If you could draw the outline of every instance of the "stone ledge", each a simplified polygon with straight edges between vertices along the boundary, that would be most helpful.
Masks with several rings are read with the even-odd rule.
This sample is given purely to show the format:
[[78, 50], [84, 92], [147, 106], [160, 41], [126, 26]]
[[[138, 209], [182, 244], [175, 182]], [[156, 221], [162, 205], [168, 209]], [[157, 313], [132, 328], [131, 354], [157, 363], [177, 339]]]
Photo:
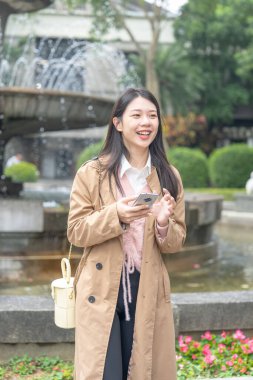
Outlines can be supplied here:
[[[1, 218], [0, 221], [0, 233], [9, 232], [43, 232], [43, 206], [41, 201], [37, 200], [6, 199], [0, 199]], [[26, 211], [29, 210], [29, 212]]]
[[180, 333], [189, 333], [202, 332], [208, 330], [215, 331], [239, 329], [253, 331], [253, 291], [229, 291], [227, 292], [193, 293], [184, 293], [172, 295], [172, 300], [177, 306], [179, 310], [179, 324], [178, 329]]
[[[201, 333], [207, 330], [215, 331], [240, 329], [252, 333], [253, 329], [253, 291], [237, 291], [239, 292], [196, 293], [173, 294], [172, 299], [175, 324], [176, 334], [190, 334]], [[65, 342], [69, 343], [74, 341], [74, 329], [67, 330], [58, 328], [54, 323], [53, 316], [54, 303], [50, 297], [24, 296], [0, 296], [0, 344], [33, 343], [56, 343]]]
[[0, 343], [45, 343], [68, 342], [74, 342], [74, 329], [62, 329], [57, 327], [54, 323], [53, 314], [54, 306], [53, 301], [50, 297], [32, 296], [0, 296]]
[[235, 194], [235, 200], [236, 210], [240, 212], [253, 212], [253, 194], [249, 195], [249, 194], [242, 193], [239, 193]]
[[240, 212], [232, 210], [223, 210], [221, 219], [218, 223], [222, 225], [224, 224], [227, 225], [237, 225], [249, 227], [252, 227], [253, 223], [253, 212]]

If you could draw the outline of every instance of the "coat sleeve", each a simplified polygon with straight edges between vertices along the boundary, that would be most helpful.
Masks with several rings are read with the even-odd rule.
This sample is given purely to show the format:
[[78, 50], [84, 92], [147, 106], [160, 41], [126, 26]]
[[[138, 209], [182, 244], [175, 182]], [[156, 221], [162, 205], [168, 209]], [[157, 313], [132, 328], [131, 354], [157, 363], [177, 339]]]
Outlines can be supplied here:
[[[87, 247], [95, 245], [116, 237], [123, 233], [123, 230], [118, 217], [116, 203], [111, 204], [104, 207], [100, 210], [95, 210], [95, 200], [99, 198], [99, 177], [96, 169], [91, 167], [87, 163], [86, 167], [81, 167], [77, 173], [74, 180], [70, 197], [70, 207], [68, 219], [68, 225], [67, 232], [68, 240], [76, 246], [81, 247]], [[94, 176], [96, 176], [95, 181], [98, 184], [93, 189], [90, 185], [94, 180]]]
[[168, 225], [168, 230], [165, 238], [161, 238], [157, 229], [155, 227], [155, 232], [156, 240], [162, 253], [172, 253], [180, 251], [184, 243], [186, 235], [185, 214], [184, 192], [182, 183], [181, 178], [177, 170], [174, 168], [177, 177], [179, 182], [179, 193], [177, 198], [176, 205], [174, 212], [169, 218]]

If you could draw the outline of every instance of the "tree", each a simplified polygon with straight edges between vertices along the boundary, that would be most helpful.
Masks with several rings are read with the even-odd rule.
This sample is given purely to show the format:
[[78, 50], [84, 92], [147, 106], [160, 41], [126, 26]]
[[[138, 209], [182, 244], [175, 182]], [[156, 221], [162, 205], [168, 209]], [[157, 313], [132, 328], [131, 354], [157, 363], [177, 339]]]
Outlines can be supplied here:
[[232, 121], [235, 109], [239, 105], [250, 104], [253, 98], [253, 75], [253, 56], [252, 37], [253, 33], [252, 18], [253, 0], [190, 0], [182, 9], [182, 15], [174, 22], [176, 42], [184, 45], [190, 62], [200, 69], [204, 86], [200, 93], [201, 97], [197, 102], [199, 112], [204, 113], [210, 124], [217, 124]]
[[[160, 85], [156, 68], [156, 59], [161, 31], [165, 23], [168, 22], [169, 14], [168, 9], [169, 1], [163, 0], [154, 0], [152, 4], [143, 0], [138, 0], [134, 2], [130, 0], [76, 0], [66, 0], [71, 7], [73, 7], [87, 4], [91, 5], [96, 27], [93, 32], [99, 33], [100, 38], [104, 34], [112, 27], [125, 29], [136, 48], [139, 54], [143, 67], [145, 67], [145, 85], [160, 101]], [[143, 15], [149, 23], [152, 37], [150, 43], [146, 49], [143, 47], [135, 37], [132, 30], [129, 27], [126, 18], [130, 7], [133, 7], [143, 14]]]
[[[158, 47], [155, 59], [155, 67], [159, 83], [161, 104], [164, 114], [179, 114], [186, 115], [189, 111], [195, 111], [197, 102], [200, 98], [200, 92], [203, 88], [201, 70], [192, 64], [187, 56], [187, 53], [184, 47], [179, 44], [173, 44], [170, 46], [160, 46]], [[135, 55], [130, 55], [128, 58], [133, 65], [143, 85], [145, 85], [145, 68], [139, 56]]]

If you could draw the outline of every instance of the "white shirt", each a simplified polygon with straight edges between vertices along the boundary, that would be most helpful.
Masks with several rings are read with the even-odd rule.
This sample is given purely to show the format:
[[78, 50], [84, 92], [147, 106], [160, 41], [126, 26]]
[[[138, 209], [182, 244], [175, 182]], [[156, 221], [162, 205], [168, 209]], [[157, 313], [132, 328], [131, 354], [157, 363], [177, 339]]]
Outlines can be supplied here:
[[146, 186], [147, 183], [146, 179], [151, 172], [151, 157], [150, 152], [147, 161], [145, 165], [142, 169], [138, 169], [134, 167], [133, 168], [124, 155], [122, 155], [121, 160], [120, 177], [121, 179], [125, 173], [134, 191], [135, 195], [138, 195], [142, 189]]
[[22, 161], [15, 156], [13, 156], [9, 158], [6, 163], [6, 167], [9, 167], [13, 165], [21, 162]]

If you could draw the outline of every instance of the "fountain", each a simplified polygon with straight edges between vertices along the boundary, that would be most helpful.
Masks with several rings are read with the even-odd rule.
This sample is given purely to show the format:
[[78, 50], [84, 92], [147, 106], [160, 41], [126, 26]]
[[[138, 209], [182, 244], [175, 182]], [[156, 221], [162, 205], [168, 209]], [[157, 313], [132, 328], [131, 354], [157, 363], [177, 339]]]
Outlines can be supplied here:
[[[44, 8], [48, 6], [52, 3], [52, 0], [36, 0], [32, 1], [24, 0], [17, 1], [13, 0], [1, 0], [0, 3], [0, 89], [2, 86], [1, 78], [2, 74], [3, 60], [3, 56], [2, 43], [6, 25], [9, 16], [14, 13], [33, 12], [40, 9]], [[0, 132], [1, 136], [0, 143], [0, 197], [2, 193], [3, 194], [10, 195], [18, 194], [22, 188], [22, 186], [12, 183], [9, 179], [3, 178], [3, 166], [4, 152], [5, 146], [9, 138], [4, 135], [4, 116], [5, 118], [4, 109], [4, 98], [0, 93]]]

